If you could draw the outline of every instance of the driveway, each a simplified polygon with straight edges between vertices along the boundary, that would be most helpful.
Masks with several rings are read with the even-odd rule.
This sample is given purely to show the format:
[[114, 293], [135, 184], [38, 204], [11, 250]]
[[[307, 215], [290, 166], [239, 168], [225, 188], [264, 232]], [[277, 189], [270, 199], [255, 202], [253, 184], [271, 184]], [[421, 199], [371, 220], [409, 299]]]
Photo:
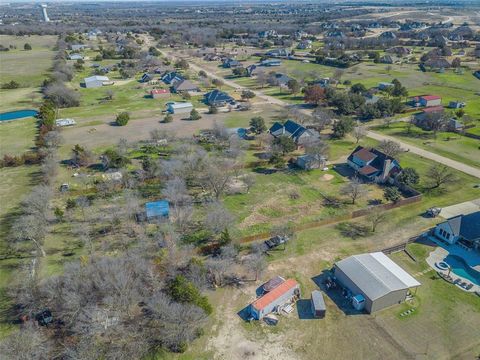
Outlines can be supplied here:
[[454, 160], [442, 156], [428, 151], [418, 147], [408, 144], [397, 139], [392, 137], [377, 133], [378, 132], [368, 131], [367, 136], [376, 140], [380, 141], [385, 140], [389, 140], [394, 141], [400, 144], [403, 149], [426, 158], [448, 166], [452, 168], [478, 178], [480, 179], [480, 169], [476, 168]]
[[457, 216], [462, 214], [466, 215], [480, 210], [480, 198], [473, 200], [457, 204], [442, 208], [440, 216], [446, 219]]

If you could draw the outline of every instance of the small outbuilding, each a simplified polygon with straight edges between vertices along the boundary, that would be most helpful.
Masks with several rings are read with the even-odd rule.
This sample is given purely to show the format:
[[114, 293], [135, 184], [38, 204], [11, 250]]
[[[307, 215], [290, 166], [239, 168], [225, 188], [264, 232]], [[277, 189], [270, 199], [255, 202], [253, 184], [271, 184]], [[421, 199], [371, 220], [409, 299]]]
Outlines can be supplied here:
[[68, 118], [64, 118], [62, 119], [58, 119], [55, 121], [56, 125], [56, 126], [61, 127], [71, 126], [76, 125], [76, 121], [74, 119]]
[[283, 307], [296, 301], [300, 295], [300, 288], [298, 283], [293, 279], [288, 279], [250, 304], [249, 311], [252, 317], [257, 320], [261, 320], [265, 316], [273, 312], [280, 311]]
[[84, 78], [84, 84], [86, 88], [95, 88], [113, 84], [113, 82], [106, 76], [102, 76], [96, 75], [90, 77]]
[[152, 89], [150, 92], [150, 96], [154, 99], [162, 98], [163, 97], [168, 96], [169, 92], [167, 89]]
[[170, 114], [175, 114], [190, 113], [193, 109], [193, 105], [189, 102], [179, 102], [181, 103], [175, 102], [171, 102], [167, 104], [167, 112], [172, 113]]
[[325, 316], [326, 311], [326, 307], [324, 299], [322, 293], [318, 290], [313, 290], [311, 294], [311, 303], [313, 316], [316, 318], [324, 318]]
[[159, 201], [149, 202], [145, 204], [146, 216], [147, 220], [166, 218], [169, 216], [169, 205], [168, 201], [164, 200], [157, 200]]

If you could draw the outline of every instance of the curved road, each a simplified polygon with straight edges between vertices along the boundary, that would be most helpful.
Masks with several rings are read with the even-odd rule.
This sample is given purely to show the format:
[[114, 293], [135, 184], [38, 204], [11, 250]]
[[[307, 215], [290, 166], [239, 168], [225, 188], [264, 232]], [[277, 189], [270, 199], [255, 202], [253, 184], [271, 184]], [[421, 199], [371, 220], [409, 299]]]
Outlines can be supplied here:
[[396, 142], [400, 144], [403, 149], [411, 152], [421, 156], [428, 159], [435, 161], [467, 174], [475, 177], [480, 178], [480, 169], [473, 167], [457, 161], [437, 154], [412, 145], [408, 144], [404, 142], [400, 141], [396, 138], [388, 136], [371, 131], [367, 131], [367, 136], [371, 138], [379, 141], [386, 140], [391, 140]]
[[[403, 142], [395, 138], [371, 131], [367, 131], [367, 136], [378, 141], [387, 140], [391, 140], [399, 143], [402, 148], [415, 154], [448, 166], [454, 169], [475, 177], [480, 179], [480, 169], [470, 166], [460, 162], [437, 154]], [[256, 95], [256, 96], [265, 100], [270, 103], [286, 107], [292, 106], [293, 105], [279, 99], [265, 94], [257, 90], [253, 90], [217, 75], [195, 64], [190, 61], [189, 64], [191, 68], [197, 71], [203, 70], [206, 74], [212, 78], [221, 80], [227, 85], [237, 90], [243, 90], [247, 89], [253, 91]], [[172, 53], [168, 53], [169, 57], [170, 56], [179, 58]], [[309, 111], [302, 109], [305, 114], [310, 115]]]

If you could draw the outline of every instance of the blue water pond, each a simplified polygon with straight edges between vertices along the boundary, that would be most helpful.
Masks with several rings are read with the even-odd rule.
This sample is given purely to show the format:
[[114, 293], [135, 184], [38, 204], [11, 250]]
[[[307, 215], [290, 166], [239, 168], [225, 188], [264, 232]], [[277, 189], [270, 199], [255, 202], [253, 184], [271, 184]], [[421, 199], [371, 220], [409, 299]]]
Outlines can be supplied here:
[[2, 113], [0, 113], [0, 121], [5, 121], [21, 119], [23, 118], [36, 116], [39, 113], [35, 110], [17, 110], [19, 111], [14, 111]]

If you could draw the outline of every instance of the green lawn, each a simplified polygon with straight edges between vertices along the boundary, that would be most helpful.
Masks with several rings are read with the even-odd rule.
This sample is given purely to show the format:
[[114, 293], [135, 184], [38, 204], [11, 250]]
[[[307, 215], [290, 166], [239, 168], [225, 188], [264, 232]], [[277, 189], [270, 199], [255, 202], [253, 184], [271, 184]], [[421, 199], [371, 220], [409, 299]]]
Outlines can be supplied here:
[[7, 154], [14, 155], [21, 154], [35, 146], [34, 142], [36, 131], [36, 119], [31, 118], [30, 118], [0, 123], [0, 156]]
[[434, 139], [432, 132], [423, 130], [415, 126], [412, 127], [409, 133], [407, 128], [408, 124], [404, 122], [392, 123], [389, 127], [382, 126], [378, 126], [372, 129], [378, 132], [401, 139], [401, 140], [449, 158], [474, 166], [480, 167], [480, 141], [457, 134], [449, 132], [441, 132], [437, 134], [437, 138]]

